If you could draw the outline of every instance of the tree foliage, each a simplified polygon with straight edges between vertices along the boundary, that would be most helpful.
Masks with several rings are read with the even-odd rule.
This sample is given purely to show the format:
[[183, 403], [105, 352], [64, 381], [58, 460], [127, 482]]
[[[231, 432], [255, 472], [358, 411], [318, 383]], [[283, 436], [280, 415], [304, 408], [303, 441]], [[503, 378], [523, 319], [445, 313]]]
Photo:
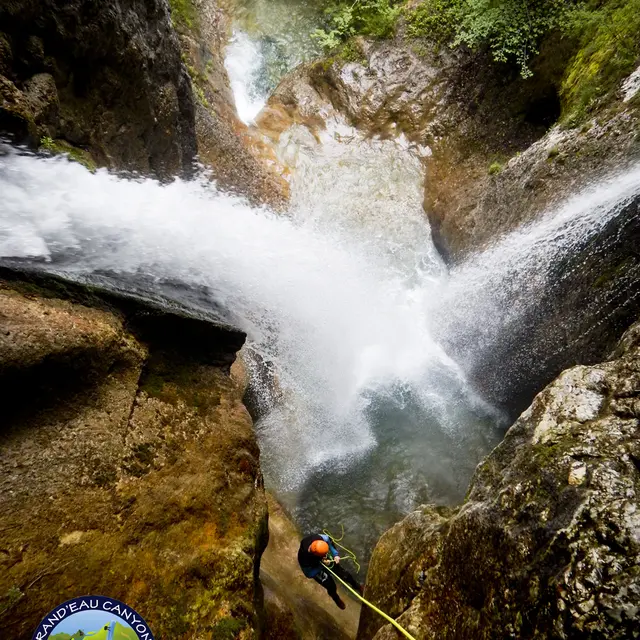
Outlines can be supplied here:
[[324, 48], [329, 50], [335, 48], [356, 34], [381, 38], [393, 35], [396, 23], [401, 10], [401, 4], [396, 0], [360, 0], [348, 1], [338, 0], [328, 5], [325, 11], [327, 18], [327, 26], [323, 29], [317, 29], [312, 35]]
[[621, 80], [632, 72], [640, 61], [640, 0], [610, 0], [603, 2], [593, 0], [576, 11], [571, 27], [573, 35], [581, 45], [569, 66], [562, 85], [561, 94], [564, 112], [568, 121], [577, 124], [607, 96], [617, 89]]
[[488, 45], [496, 61], [504, 62], [513, 61], [517, 63], [523, 77], [531, 76], [529, 62], [538, 52], [538, 46], [543, 37], [552, 30], [565, 28], [570, 22], [576, 7], [574, 0], [427, 0], [408, 13], [409, 33], [415, 37], [430, 37], [455, 47], [464, 44], [472, 48]]

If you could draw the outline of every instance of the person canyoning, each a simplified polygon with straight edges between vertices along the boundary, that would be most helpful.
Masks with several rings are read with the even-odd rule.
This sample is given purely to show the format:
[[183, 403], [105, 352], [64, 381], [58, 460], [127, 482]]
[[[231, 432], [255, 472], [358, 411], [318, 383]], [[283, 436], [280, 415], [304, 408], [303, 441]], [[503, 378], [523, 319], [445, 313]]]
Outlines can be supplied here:
[[298, 553], [298, 562], [305, 576], [313, 579], [326, 589], [329, 595], [340, 609], [345, 609], [346, 605], [337, 592], [337, 584], [325, 567], [330, 566], [332, 571], [359, 593], [363, 593], [363, 588], [358, 582], [340, 563], [341, 558], [330, 537], [325, 534], [312, 534], [302, 539]]

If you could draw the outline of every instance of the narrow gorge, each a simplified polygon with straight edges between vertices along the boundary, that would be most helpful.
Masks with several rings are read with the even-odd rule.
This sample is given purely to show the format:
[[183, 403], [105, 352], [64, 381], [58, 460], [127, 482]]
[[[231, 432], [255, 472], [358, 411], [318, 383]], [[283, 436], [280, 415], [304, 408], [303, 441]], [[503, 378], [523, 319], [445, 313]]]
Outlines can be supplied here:
[[[28, 640], [45, 614], [68, 599], [93, 594], [118, 599], [142, 614], [158, 640], [401, 638], [399, 631], [350, 594], [343, 612], [299, 569], [296, 556], [301, 535], [328, 530], [357, 555], [366, 600], [392, 616], [414, 638], [625, 638], [640, 637], [640, 47], [634, 38], [636, 0], [534, 5], [519, 32], [521, 0], [499, 2], [523, 47], [504, 54], [498, 9], [468, 0], [442, 2], [250, 0], [9, 1], [0, 6], [0, 486], [0, 638]], [[473, 26], [478, 16], [498, 16], [481, 38]], [[54, 640], [87, 637], [60, 629]]]

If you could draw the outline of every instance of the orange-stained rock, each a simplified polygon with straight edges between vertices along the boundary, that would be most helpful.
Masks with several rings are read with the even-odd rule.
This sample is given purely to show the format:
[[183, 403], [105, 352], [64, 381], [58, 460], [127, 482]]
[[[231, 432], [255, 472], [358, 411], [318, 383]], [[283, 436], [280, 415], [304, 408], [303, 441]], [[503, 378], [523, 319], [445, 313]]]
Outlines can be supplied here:
[[0, 628], [14, 640], [29, 639], [41, 617], [63, 600], [86, 594], [103, 594], [122, 600], [141, 612], [158, 638], [195, 639], [230, 630], [249, 638], [258, 627], [262, 606], [256, 570], [266, 541], [266, 507], [255, 435], [235, 377], [229, 376], [229, 366], [245, 338], [240, 332], [148, 304], [117, 298], [56, 280], [0, 281], [0, 385], [3, 409], [0, 449], [0, 596]]

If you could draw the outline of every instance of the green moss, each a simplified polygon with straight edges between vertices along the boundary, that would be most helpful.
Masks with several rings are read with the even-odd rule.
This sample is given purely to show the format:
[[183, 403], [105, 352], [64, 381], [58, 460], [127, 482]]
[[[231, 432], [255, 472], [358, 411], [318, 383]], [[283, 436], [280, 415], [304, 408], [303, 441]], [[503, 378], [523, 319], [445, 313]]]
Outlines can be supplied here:
[[636, 261], [633, 257], [629, 256], [625, 260], [618, 264], [612, 265], [601, 274], [599, 276], [594, 282], [592, 286], [597, 289], [606, 287], [613, 281], [621, 277], [634, 266]]
[[560, 152], [559, 148], [557, 146], [553, 146], [548, 152], [547, 157], [550, 160], [552, 160], [558, 156], [559, 156]]
[[326, 8], [327, 21], [325, 29], [318, 29], [312, 33], [312, 37], [327, 51], [335, 49], [355, 35], [361, 35], [376, 38], [389, 38], [395, 34], [396, 24], [401, 12], [402, 4], [401, 0], [333, 0]]
[[156, 455], [154, 446], [150, 443], [139, 443], [133, 447], [132, 453], [125, 458], [124, 463], [125, 470], [130, 474], [136, 477], [141, 477], [151, 471]]
[[346, 63], [351, 62], [355, 63], [366, 64], [367, 60], [354, 39], [351, 39], [339, 50], [335, 57], [339, 61]]
[[176, 405], [183, 401], [187, 406], [194, 408], [199, 414], [204, 415], [219, 405], [221, 393], [220, 382], [208, 368], [203, 368], [189, 361], [181, 362], [178, 356], [155, 353], [151, 359], [141, 378], [140, 389], [149, 395], [169, 404]]
[[207, 99], [203, 89], [199, 84], [193, 84], [194, 90], [198, 99], [205, 108], [209, 109], [210, 105]]
[[0, 615], [7, 613], [10, 610], [23, 598], [25, 594], [22, 591], [18, 586], [12, 586], [6, 593], [0, 602]]
[[171, 11], [171, 15], [174, 26], [178, 26], [184, 27], [190, 30], [196, 30], [198, 27], [198, 15], [192, 0], [169, 0]]
[[80, 149], [63, 140], [54, 140], [48, 136], [40, 138], [40, 150], [49, 152], [54, 155], [64, 154], [71, 160], [83, 165], [90, 171], [96, 172], [97, 166], [90, 153], [82, 149]]
[[441, 44], [452, 42], [456, 34], [456, 26], [458, 22], [459, 3], [455, 0], [427, 0], [416, 6], [412, 7], [405, 10], [405, 17], [407, 25], [407, 33], [410, 38], [425, 38]]
[[496, 175], [502, 172], [503, 168], [503, 164], [497, 161], [495, 161], [489, 166], [488, 173], [490, 175]]
[[234, 640], [246, 625], [245, 621], [227, 617], [217, 622], [212, 631], [212, 640]]
[[602, 3], [591, 0], [575, 17], [570, 30], [580, 43], [580, 47], [570, 63], [562, 83], [561, 92], [563, 121], [568, 126], [578, 126], [600, 105], [605, 102], [617, 90], [622, 79], [632, 72], [636, 66], [640, 57], [640, 0], [606, 0]]
[[[210, 105], [208, 101], [203, 87], [207, 81], [207, 77], [196, 69], [189, 61], [186, 55], [182, 54], [182, 59], [191, 78], [194, 92], [200, 102], [205, 108], [209, 109]], [[209, 69], [209, 66], [207, 66], [207, 73]]]

